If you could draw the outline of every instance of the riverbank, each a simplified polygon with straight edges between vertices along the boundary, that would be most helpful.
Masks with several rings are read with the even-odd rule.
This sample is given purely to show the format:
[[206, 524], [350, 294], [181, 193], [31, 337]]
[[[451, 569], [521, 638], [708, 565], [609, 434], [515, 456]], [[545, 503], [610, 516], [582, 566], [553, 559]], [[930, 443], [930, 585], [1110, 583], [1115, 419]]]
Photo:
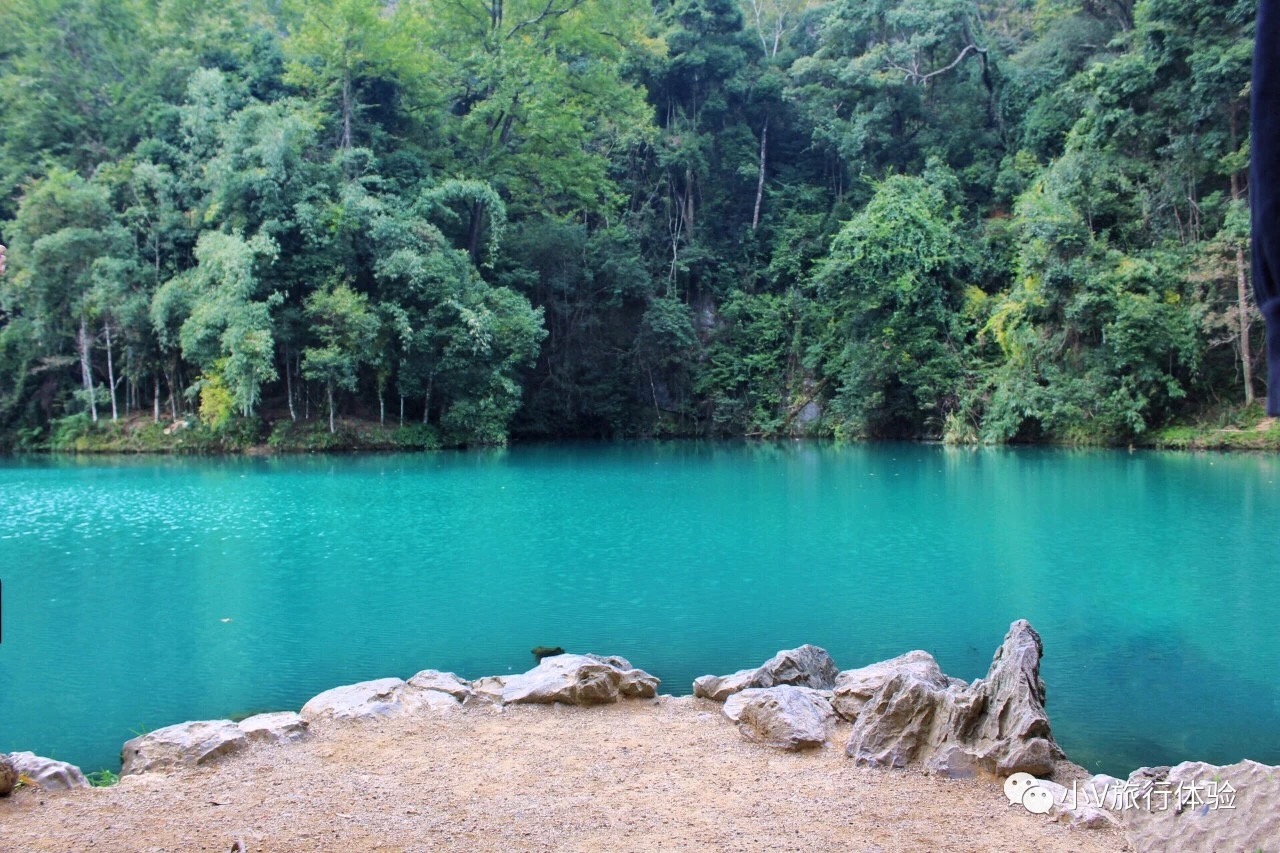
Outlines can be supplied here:
[[[85, 417], [66, 418], [48, 433], [30, 432], [0, 436], [0, 451], [15, 452], [92, 454], [259, 455], [323, 452], [385, 452], [434, 450], [467, 446], [467, 442], [441, 433], [434, 425], [389, 423], [352, 417], [339, 418], [330, 432], [327, 420], [317, 418], [293, 420], [285, 413], [281, 417], [235, 421], [220, 429], [210, 429], [193, 418], [156, 422], [149, 414], [135, 414], [113, 422], [104, 418], [94, 425]], [[1113, 446], [1163, 450], [1280, 451], [1280, 419], [1263, 417], [1259, 407], [1235, 410], [1216, 418], [1158, 428], [1131, 442], [1122, 442]], [[1075, 446], [1048, 441], [1050, 446]]]
[[1153, 432], [1143, 446], [1159, 449], [1184, 450], [1222, 450], [1275, 451], [1280, 450], [1280, 419], [1254, 416], [1236, 418], [1224, 423], [1172, 426]]
[[855, 766], [842, 749], [852, 726], [838, 721], [824, 747], [795, 754], [744, 742], [715, 701], [661, 697], [587, 708], [562, 705], [460, 707], [448, 713], [358, 722], [316, 721], [302, 743], [260, 745], [206, 766], [126, 777], [110, 788], [57, 792], [21, 790], [0, 803], [0, 836], [15, 849], [62, 851], [71, 849], [225, 851], [239, 838], [250, 851], [366, 850], [371, 851], [480, 850], [759, 850], [834, 849], [860, 851], [1038, 850], [1042, 853], [1110, 853], [1130, 849], [1117, 830], [1075, 830], [1008, 803], [997, 779], [947, 780], [913, 770], [889, 771]]

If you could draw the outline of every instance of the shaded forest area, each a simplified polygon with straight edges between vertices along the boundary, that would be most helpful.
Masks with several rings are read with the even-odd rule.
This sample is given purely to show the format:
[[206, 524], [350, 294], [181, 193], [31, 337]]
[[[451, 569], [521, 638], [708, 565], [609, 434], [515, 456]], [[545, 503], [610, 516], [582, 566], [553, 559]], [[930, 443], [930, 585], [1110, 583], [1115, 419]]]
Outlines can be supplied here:
[[714, 435], [944, 438], [953, 441], [1133, 442], [1170, 423], [1222, 419], [1253, 409], [1263, 330], [1249, 291], [1247, 185], [1252, 2], [1224, 0], [587, 0], [0, 0], [7, 36], [0, 51], [0, 233], [9, 247], [9, 271], [0, 282], [0, 432], [9, 448], [65, 447], [124, 422], [164, 426], [189, 417], [205, 435], [246, 442], [339, 432], [352, 421], [380, 425], [391, 444], [422, 447], [503, 443], [509, 437]]

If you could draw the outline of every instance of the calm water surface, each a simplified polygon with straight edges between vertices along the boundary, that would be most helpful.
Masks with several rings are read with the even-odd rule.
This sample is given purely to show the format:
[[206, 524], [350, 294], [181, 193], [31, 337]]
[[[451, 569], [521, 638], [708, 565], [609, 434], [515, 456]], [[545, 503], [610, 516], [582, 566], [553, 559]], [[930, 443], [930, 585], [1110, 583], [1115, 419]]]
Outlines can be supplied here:
[[118, 768], [120, 744], [135, 732], [187, 720], [293, 708], [330, 686], [433, 667], [473, 677], [528, 669], [534, 644], [623, 655], [663, 679], [665, 692], [684, 694], [695, 676], [755, 665], [779, 649], [816, 642], [848, 669], [922, 647], [960, 678], [981, 677], [1012, 619], [1027, 617], [1045, 638], [1049, 709], [1057, 738], [1073, 760], [1108, 773], [1186, 759], [1280, 761], [1280, 459], [1274, 456], [949, 448], [912, 445], [682, 444], [521, 446], [507, 451], [385, 456], [210, 460], [11, 460], [0, 463], [0, 579], [3, 583], [3, 641], [0, 645], [0, 751], [28, 749], [93, 768]]

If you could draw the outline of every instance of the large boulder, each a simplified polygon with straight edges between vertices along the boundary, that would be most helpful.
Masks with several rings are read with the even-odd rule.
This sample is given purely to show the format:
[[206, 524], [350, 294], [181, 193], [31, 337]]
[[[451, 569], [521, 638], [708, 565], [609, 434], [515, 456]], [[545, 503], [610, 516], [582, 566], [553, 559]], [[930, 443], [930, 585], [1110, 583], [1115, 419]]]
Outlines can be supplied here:
[[624, 697], [651, 698], [655, 696], [659, 680], [646, 672], [632, 668], [625, 659], [586, 655], [564, 654], [544, 658], [535, 668], [522, 674], [505, 678], [501, 686], [500, 702], [504, 704], [547, 704], [556, 702], [575, 705], [589, 705], [615, 702]]
[[966, 683], [946, 677], [932, 655], [925, 651], [915, 650], [895, 658], [858, 669], [839, 672], [835, 680], [833, 702], [834, 709], [839, 716], [851, 722], [856, 721], [864, 705], [894, 676], [903, 674], [912, 676], [942, 691], [952, 686], [966, 687]]
[[832, 705], [840, 715], [854, 723], [845, 751], [861, 765], [901, 767], [916, 761], [944, 776], [965, 777], [984, 772], [1006, 775], [1023, 771], [1040, 776], [1050, 775], [1063, 753], [1053, 740], [1045, 707], [1045, 686], [1039, 675], [1042, 640], [1024, 619], [1012, 624], [985, 677], [970, 684], [946, 676], [928, 653], [917, 651], [878, 664], [839, 674]]
[[301, 718], [310, 723], [319, 720], [363, 721], [383, 719], [429, 712], [448, 712], [461, 706], [456, 694], [469, 695], [471, 690], [467, 683], [450, 674], [428, 670], [417, 674], [410, 683], [398, 678], [385, 678], [332, 688], [310, 699], [301, 710]]
[[737, 724], [739, 731], [746, 740], [778, 748], [794, 750], [821, 746], [826, 740], [829, 733], [828, 725], [835, 715], [831, 705], [829, 692], [790, 685], [781, 685], [768, 688], [750, 688], [731, 695], [724, 704], [723, 714]]
[[121, 776], [169, 768], [200, 765], [222, 756], [244, 749], [248, 742], [247, 737], [237, 724], [229, 720], [187, 722], [165, 727], [130, 740], [123, 745]]
[[868, 699], [858, 714], [846, 746], [846, 754], [859, 764], [876, 767], [904, 767], [931, 751], [937, 736], [935, 723], [945, 712], [945, 707], [950, 697], [946, 688], [907, 669], [891, 675]]
[[1141, 769], [1131, 774], [1123, 790], [1118, 812], [1127, 838], [1137, 853], [1177, 850], [1181, 853], [1213, 853], [1217, 851], [1280, 851], [1280, 768], [1246, 760], [1229, 766], [1216, 766], [1198, 762], [1185, 762], [1171, 768]]
[[833, 659], [823, 648], [807, 644], [794, 649], [780, 651], [758, 668], [742, 670], [726, 676], [704, 675], [693, 681], [693, 691], [695, 696], [724, 702], [730, 696], [743, 690], [754, 688], [766, 688], [781, 685], [802, 686], [820, 690], [831, 690], [835, 685], [838, 669]]
[[300, 716], [309, 723], [323, 719], [346, 720], [366, 720], [400, 716], [410, 711], [405, 699], [407, 683], [399, 678], [383, 678], [332, 688], [317, 695], [303, 705]]
[[39, 756], [27, 751], [10, 753], [7, 758], [18, 774], [27, 776], [41, 788], [47, 790], [57, 790], [90, 787], [89, 783], [80, 768], [65, 762]]
[[0, 754], [0, 796], [8, 796], [17, 784], [19, 776], [18, 772], [7, 756]]
[[296, 712], [275, 712], [255, 715], [238, 722], [238, 726], [251, 742], [279, 743], [284, 742], [295, 742], [303, 739], [307, 735], [308, 723]]

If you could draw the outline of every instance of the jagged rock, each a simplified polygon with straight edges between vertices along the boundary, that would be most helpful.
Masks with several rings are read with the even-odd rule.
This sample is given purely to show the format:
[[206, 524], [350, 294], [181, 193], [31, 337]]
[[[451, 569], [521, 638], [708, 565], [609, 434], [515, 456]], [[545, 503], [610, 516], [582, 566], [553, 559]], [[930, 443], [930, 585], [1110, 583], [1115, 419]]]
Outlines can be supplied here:
[[616, 702], [623, 696], [649, 698], [655, 696], [659, 680], [639, 669], [622, 669], [596, 656], [564, 654], [543, 659], [534, 669], [522, 674], [506, 678], [502, 687], [501, 702], [505, 704], [520, 704], [525, 703], [544, 704], [556, 702], [577, 705], [586, 705]]
[[165, 727], [130, 740], [123, 745], [121, 776], [174, 767], [200, 765], [221, 756], [244, 749], [248, 742], [245, 733], [234, 723], [229, 720], [187, 722]]
[[1119, 813], [1127, 839], [1138, 853], [1176, 850], [1180, 853], [1212, 853], [1216, 851], [1276, 851], [1280, 842], [1280, 768], [1246, 760], [1233, 765], [1216, 766], [1194, 761], [1154, 771], [1146, 767], [1130, 775]]
[[307, 733], [308, 723], [296, 712], [275, 712], [255, 715], [238, 722], [238, 726], [250, 742], [294, 742], [304, 739]]
[[984, 772], [1006, 775], [1024, 771], [1039, 776], [1050, 775], [1063, 754], [1052, 738], [1044, 706], [1045, 688], [1038, 671], [1042, 648], [1040, 637], [1024, 619], [1013, 623], [994, 659], [986, 677], [970, 684], [945, 676], [929, 654], [917, 651], [878, 664], [840, 674], [832, 703], [838, 714], [854, 722], [845, 752], [861, 765], [901, 767], [918, 760], [931, 770], [946, 776], [969, 776]]
[[471, 683], [450, 672], [441, 672], [436, 670], [428, 669], [418, 673], [409, 679], [408, 684], [412, 687], [424, 690], [438, 691], [449, 695], [459, 701], [465, 700], [471, 693]]
[[1046, 689], [1039, 672], [1043, 648], [1041, 638], [1025, 619], [1014, 622], [994, 657], [986, 678], [975, 683], [973, 715], [959, 721], [961, 725], [954, 734], [960, 739], [972, 743], [984, 757], [994, 759], [996, 772], [1005, 775], [1017, 772], [1045, 775], [1052, 773], [1054, 762], [1065, 756], [1053, 740], [1045, 707]]
[[854, 723], [866, 702], [892, 677], [899, 672], [907, 672], [927, 683], [943, 689], [955, 684], [961, 687], [968, 686], [963, 682], [948, 678], [942, 671], [933, 656], [924, 651], [915, 650], [895, 658], [858, 669], [842, 671], [836, 677], [834, 688], [833, 709], [844, 719]]
[[56, 790], [91, 787], [80, 768], [68, 763], [35, 755], [32, 751], [10, 753], [7, 759], [19, 775], [24, 774], [44, 790]]
[[820, 746], [825, 742], [829, 732], [828, 724], [835, 716], [830, 700], [830, 692], [789, 685], [781, 685], [768, 688], [749, 688], [732, 695], [726, 700], [722, 713], [738, 725], [739, 731], [746, 740], [778, 748], [794, 750]]
[[825, 650], [808, 643], [795, 649], [781, 651], [756, 669], [741, 670], [726, 676], [704, 675], [693, 682], [693, 695], [723, 702], [731, 695], [749, 688], [766, 688], [781, 685], [801, 686], [827, 691], [834, 687], [838, 671], [835, 662]]
[[894, 673], [872, 694], [860, 710], [846, 746], [846, 754], [859, 764], [876, 767], [904, 767], [929, 751], [935, 739], [935, 721], [949, 698], [947, 689], [907, 668]]
[[12, 792], [18, 781], [18, 772], [14, 766], [6, 756], [0, 754], [0, 796], [7, 796]]

